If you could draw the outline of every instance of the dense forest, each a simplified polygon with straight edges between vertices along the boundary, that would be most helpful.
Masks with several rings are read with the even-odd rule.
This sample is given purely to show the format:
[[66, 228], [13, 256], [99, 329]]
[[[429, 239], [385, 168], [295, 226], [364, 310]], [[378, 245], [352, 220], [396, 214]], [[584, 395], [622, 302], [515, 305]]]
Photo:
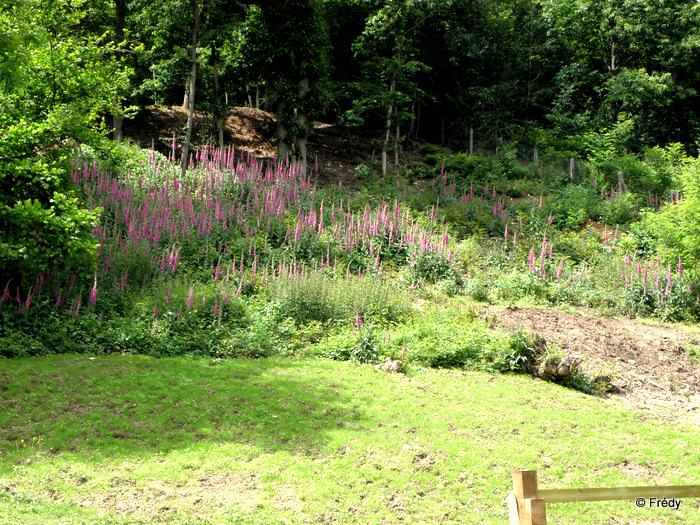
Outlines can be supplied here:
[[[318, 353], [370, 361], [413, 350], [415, 360], [437, 366], [463, 365], [478, 350], [507, 369], [526, 366], [531, 348], [517, 334], [509, 340], [510, 357], [495, 357], [502, 343], [465, 345], [463, 339], [488, 337], [476, 329], [450, 332], [452, 345], [438, 345], [402, 324], [413, 316], [415, 295], [492, 302], [525, 300], [549, 304], [572, 304], [673, 320], [698, 319], [699, 206], [700, 72], [700, 6], [694, 0], [395, 0], [291, 0], [280, 2], [117, 0], [0, 0], [0, 314], [5, 356], [64, 351], [131, 351], [256, 356], [326, 344]], [[358, 187], [318, 187], [308, 150], [316, 122], [376, 131], [376, 157], [357, 167]], [[263, 160], [234, 151], [224, 138], [223, 115], [234, 106], [258, 107], [276, 116], [277, 156]], [[145, 151], [124, 139], [124, 125], [150, 106], [186, 106], [189, 125]], [[194, 111], [211, 115], [211, 128], [193, 137]], [[380, 337], [368, 328], [405, 326], [402, 338]], [[400, 162], [399, 152], [415, 150], [422, 160]]]

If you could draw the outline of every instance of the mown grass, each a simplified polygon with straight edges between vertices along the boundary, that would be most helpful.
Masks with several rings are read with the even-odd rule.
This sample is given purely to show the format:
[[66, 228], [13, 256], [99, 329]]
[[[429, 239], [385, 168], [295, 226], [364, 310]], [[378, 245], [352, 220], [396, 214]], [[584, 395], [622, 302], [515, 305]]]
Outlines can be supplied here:
[[[388, 375], [368, 366], [321, 360], [266, 359], [253, 361], [133, 356], [96, 357], [67, 355], [0, 361], [0, 524], [286, 523], [507, 523], [505, 497], [511, 489], [510, 472], [519, 468], [538, 469], [542, 487], [623, 486], [662, 484], [697, 484], [700, 479], [700, 435], [691, 424], [650, 420], [615, 403], [521, 376], [494, 376], [477, 372], [412, 369], [408, 374]], [[550, 506], [547, 513], [551, 523], [700, 523], [698, 500], [684, 500], [679, 510], [636, 508], [633, 502], [587, 503]]]

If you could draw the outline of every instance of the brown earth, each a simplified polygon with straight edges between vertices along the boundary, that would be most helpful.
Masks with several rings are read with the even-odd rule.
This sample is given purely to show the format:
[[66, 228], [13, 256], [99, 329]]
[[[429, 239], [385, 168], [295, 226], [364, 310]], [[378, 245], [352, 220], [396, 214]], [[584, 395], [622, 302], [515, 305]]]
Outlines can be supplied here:
[[[380, 137], [377, 131], [345, 128], [328, 124], [316, 124], [309, 142], [309, 166], [315, 166], [318, 162], [318, 171], [313, 171], [318, 184], [337, 184], [340, 180], [345, 185], [354, 185], [357, 181], [354, 171], [357, 165], [370, 162], [374, 151], [379, 151]], [[273, 114], [260, 109], [241, 107], [230, 109], [225, 115], [224, 140], [226, 146], [233, 146], [236, 150], [264, 158], [273, 158], [275, 151], [276, 118]], [[127, 138], [145, 148], [153, 147], [165, 155], [170, 154], [173, 138], [177, 143], [179, 152], [181, 148], [187, 121], [187, 112], [184, 108], [153, 106], [145, 109], [133, 120], [125, 121], [124, 132]], [[215, 121], [204, 112], [196, 112], [192, 138], [195, 148], [216, 142]]]
[[[590, 376], [607, 376], [613, 387], [611, 399], [618, 399], [653, 418], [668, 419], [684, 418], [700, 424], [700, 365], [689, 357], [686, 348], [699, 342], [684, 332], [672, 326], [655, 325], [625, 318], [613, 319], [598, 317], [589, 312], [570, 313], [553, 310], [523, 308], [505, 309], [487, 308], [486, 314], [502, 327], [511, 330], [521, 329], [538, 334], [550, 345], [560, 345], [563, 350], [569, 349], [583, 357], [582, 369]], [[354, 169], [359, 164], [369, 162], [375, 152], [379, 151], [382, 138], [376, 131], [343, 128], [338, 126], [318, 124], [309, 144], [310, 162], [318, 162], [316, 180], [321, 184], [338, 184], [339, 180], [349, 187], [358, 182]], [[275, 149], [275, 119], [273, 114], [254, 108], [233, 108], [227, 112], [225, 123], [225, 142], [238, 150], [260, 157], [273, 158]], [[154, 147], [169, 154], [173, 138], [181, 137], [187, 120], [186, 111], [181, 108], [150, 107], [135, 120], [125, 123], [125, 136], [144, 147]], [[198, 113], [193, 131], [195, 146], [210, 143], [214, 133], [214, 121], [204, 113]], [[416, 157], [410, 152], [406, 152], [403, 159]]]
[[563, 351], [569, 351], [582, 357], [582, 370], [591, 377], [606, 376], [613, 387], [610, 397], [621, 400], [629, 406], [653, 418], [666, 419], [688, 419], [700, 425], [700, 364], [689, 355], [687, 348], [696, 341], [694, 337], [670, 325], [651, 324], [628, 318], [613, 319], [600, 317], [584, 311], [574, 313], [530, 308], [515, 308], [505, 309], [487, 308], [485, 314], [498, 325], [509, 330], [521, 329], [540, 336], [551, 346], [558, 345]]

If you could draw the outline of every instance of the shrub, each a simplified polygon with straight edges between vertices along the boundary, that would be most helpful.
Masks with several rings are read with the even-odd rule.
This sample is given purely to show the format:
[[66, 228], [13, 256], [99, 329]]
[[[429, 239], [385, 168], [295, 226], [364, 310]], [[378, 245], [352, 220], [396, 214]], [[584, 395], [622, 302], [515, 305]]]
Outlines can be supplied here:
[[312, 354], [318, 357], [326, 358], [335, 360], [346, 361], [350, 360], [352, 348], [356, 342], [356, 337], [348, 331], [338, 334], [330, 335], [312, 346], [310, 350]]
[[510, 335], [507, 345], [501, 354], [495, 361], [495, 367], [502, 371], [518, 371], [526, 373], [531, 371], [536, 355], [536, 348], [542, 345], [541, 341], [536, 340], [521, 330], [518, 330]]
[[445, 368], [455, 368], [459, 367], [474, 368], [479, 368], [483, 367], [484, 356], [493, 353], [498, 346], [503, 343], [501, 335], [478, 324], [471, 324], [465, 325], [454, 321], [444, 320], [439, 324], [434, 321], [423, 325], [413, 334], [407, 334], [399, 340], [399, 344], [405, 344], [408, 349], [407, 354], [409, 360], [428, 367]]
[[473, 278], [469, 279], [465, 282], [464, 289], [465, 294], [469, 296], [476, 301], [483, 302], [489, 302], [491, 285], [490, 279], [483, 276], [476, 276]]
[[350, 356], [351, 360], [361, 363], [374, 363], [379, 359], [380, 351], [379, 343], [374, 332], [374, 327], [370, 325], [362, 328], [350, 350]]
[[90, 273], [94, 265], [98, 244], [91, 235], [101, 209], [88, 209], [79, 203], [71, 184], [68, 158], [71, 152], [61, 144], [61, 130], [54, 127], [55, 123], [18, 123], [9, 124], [0, 129], [0, 275], [0, 287], [9, 283], [16, 289], [29, 288], [42, 273], [48, 274], [50, 270], [60, 271], [67, 270], [84, 277]]
[[28, 356], [44, 355], [48, 353], [47, 349], [42, 342], [31, 336], [20, 333], [13, 333], [0, 338], [0, 357], [7, 358], [23, 357]]
[[450, 263], [447, 259], [444, 254], [436, 252], [426, 252], [415, 257], [414, 264], [414, 271], [418, 277], [432, 283], [442, 280], [449, 279], [453, 280], [458, 276]]

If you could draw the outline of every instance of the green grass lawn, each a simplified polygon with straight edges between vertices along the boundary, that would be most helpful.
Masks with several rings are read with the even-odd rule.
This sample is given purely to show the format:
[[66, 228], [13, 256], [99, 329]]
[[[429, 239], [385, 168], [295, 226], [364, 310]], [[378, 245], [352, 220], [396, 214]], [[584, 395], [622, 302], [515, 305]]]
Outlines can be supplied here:
[[[88, 357], [80, 355], [0, 361], [0, 524], [84, 524], [360, 523], [507, 523], [506, 497], [511, 488], [511, 470], [522, 468], [537, 469], [541, 488], [700, 483], [700, 431], [690, 424], [653, 421], [612, 402], [520, 376], [494, 376], [483, 373], [413, 369], [408, 374], [389, 375], [370, 367], [341, 362], [279, 359], [218, 361], [190, 358], [159, 359], [141, 356]], [[688, 498], [678, 510], [637, 508], [632, 501], [548, 505], [549, 523], [700, 523], [700, 503]]]

